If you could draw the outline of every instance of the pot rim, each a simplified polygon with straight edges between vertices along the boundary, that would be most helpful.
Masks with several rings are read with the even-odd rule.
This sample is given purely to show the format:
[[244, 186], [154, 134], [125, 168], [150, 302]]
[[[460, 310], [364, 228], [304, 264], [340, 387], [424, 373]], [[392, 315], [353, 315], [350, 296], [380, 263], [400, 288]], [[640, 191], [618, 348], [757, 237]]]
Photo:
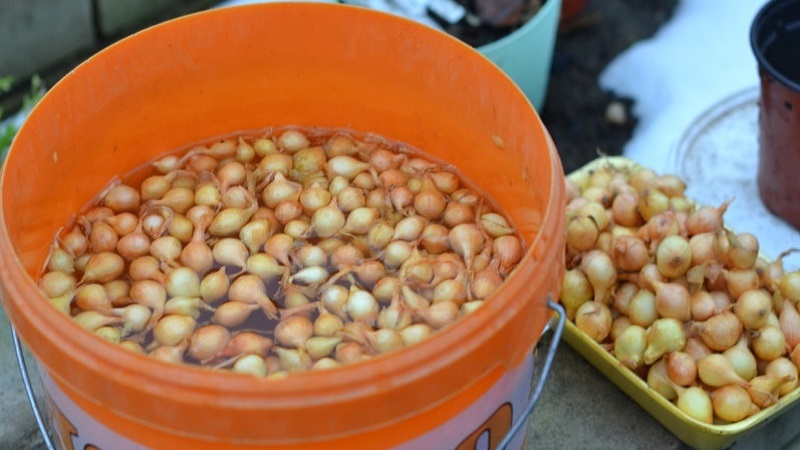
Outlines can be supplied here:
[[[792, 79], [777, 69], [765, 55], [766, 46], [776, 39], [775, 35], [788, 29], [797, 29], [800, 34], [800, 1], [794, 0], [770, 0], [759, 10], [752, 22], [750, 30], [750, 42], [753, 53], [758, 63], [769, 75], [794, 92], [800, 93], [800, 81]], [[790, 20], [783, 20], [785, 16], [790, 16]], [[795, 11], [794, 17], [792, 17], [791, 11]], [[769, 20], [769, 29], [765, 26]]]

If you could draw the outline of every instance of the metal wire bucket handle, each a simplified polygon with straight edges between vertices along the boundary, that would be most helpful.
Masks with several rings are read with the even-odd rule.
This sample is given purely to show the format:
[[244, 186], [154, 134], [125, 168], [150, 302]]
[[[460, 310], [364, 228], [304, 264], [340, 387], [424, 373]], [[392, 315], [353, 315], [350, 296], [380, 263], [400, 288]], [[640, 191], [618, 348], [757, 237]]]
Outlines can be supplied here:
[[[500, 443], [497, 448], [503, 450], [505, 450], [521, 428], [525, 425], [541, 395], [552, 365], [565, 323], [566, 314], [564, 308], [558, 303], [553, 300], [549, 293], [547, 304], [548, 308], [557, 312], [557, 322], [552, 339], [550, 343], [540, 375], [529, 403], [526, 408]], [[550, 326], [549, 322], [545, 330], [546, 332]]]
[[[497, 447], [505, 450], [515, 435], [526, 423], [541, 395], [555, 355], [565, 323], [566, 314], [562, 306], [552, 300], [549, 293], [547, 304], [548, 308], [558, 313], [557, 322], [539, 378], [529, 403], [521, 415]], [[29, 374], [20, 341], [12, 324], [11, 332], [14, 349], [28, 400], [33, 411], [34, 416], [44, 442], [48, 450], [57, 450], [44, 422], [43, 415], [34, 394]], [[550, 327], [549, 322], [545, 332]]]
[[12, 324], [11, 326], [11, 334], [16, 357], [23, 381], [27, 397], [33, 411], [36, 422], [45, 444], [48, 450], [57, 450], [47, 430], [42, 413], [34, 394], [23, 352], [20, 341]]

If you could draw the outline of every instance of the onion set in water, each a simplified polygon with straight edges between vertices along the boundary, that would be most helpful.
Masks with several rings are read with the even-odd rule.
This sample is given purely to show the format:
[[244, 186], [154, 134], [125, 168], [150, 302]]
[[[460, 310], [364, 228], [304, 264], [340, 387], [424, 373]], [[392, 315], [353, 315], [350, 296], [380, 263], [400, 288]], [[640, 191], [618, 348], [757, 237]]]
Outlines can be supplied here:
[[[116, 179], [57, 236], [38, 284], [41, 291], [57, 309], [73, 317], [81, 327], [133, 351], [145, 352], [160, 360], [271, 378], [367, 360], [423, 341], [481, 306], [503, 283], [522, 258], [526, 244], [502, 211], [489, 199], [464, 181], [454, 167], [428, 159], [416, 149], [372, 135], [359, 136], [340, 129], [271, 129], [261, 135], [225, 138], [159, 159], [133, 173], [139, 185]], [[606, 297], [614, 280], [606, 254], [599, 254], [588, 274], [589, 291]], [[606, 308], [592, 326], [603, 327], [611, 312]], [[605, 213], [595, 208], [586, 214]]]

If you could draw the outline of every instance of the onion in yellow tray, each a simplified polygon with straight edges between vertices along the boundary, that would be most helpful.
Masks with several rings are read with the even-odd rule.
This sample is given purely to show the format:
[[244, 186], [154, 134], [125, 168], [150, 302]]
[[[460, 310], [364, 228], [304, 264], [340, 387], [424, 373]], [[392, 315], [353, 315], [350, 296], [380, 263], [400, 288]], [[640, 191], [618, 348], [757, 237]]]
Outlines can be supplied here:
[[749, 387], [748, 381], [738, 375], [732, 364], [723, 354], [717, 353], [713, 353], [697, 361], [697, 367], [699, 379], [708, 386], [719, 387], [729, 384], [735, 384], [744, 387]]
[[701, 422], [708, 424], [713, 423], [713, 418], [714, 412], [711, 397], [703, 388], [696, 386], [692, 386], [685, 388], [677, 386], [678, 396], [676, 403], [679, 409], [691, 417]]
[[593, 293], [592, 287], [588, 279], [582, 271], [578, 269], [570, 269], [565, 272], [562, 284], [561, 297], [561, 301], [565, 308], [568, 320], [574, 320], [577, 311], [582, 304], [592, 299]]
[[655, 300], [656, 309], [661, 317], [672, 318], [682, 321], [687, 321], [691, 319], [691, 305], [690, 301], [691, 295], [688, 290], [684, 285], [673, 282], [665, 283], [658, 281], [652, 281], [656, 293]]
[[772, 312], [772, 298], [764, 289], [754, 289], [746, 291], [739, 296], [734, 306], [734, 312], [740, 320], [745, 328], [752, 330], [757, 330], [766, 325], [769, 314]]
[[779, 325], [784, 334], [788, 346], [792, 349], [797, 348], [800, 343], [800, 303], [796, 304], [792, 304], [790, 300], [784, 299], [780, 310], [779, 319]]
[[667, 363], [667, 373], [671, 381], [681, 386], [688, 386], [694, 384], [697, 379], [697, 364], [693, 357], [689, 354], [682, 351], [674, 351], [665, 356]]
[[613, 349], [614, 355], [622, 364], [631, 369], [635, 369], [642, 365], [647, 344], [646, 331], [643, 327], [636, 325], [630, 325], [614, 340]]
[[608, 253], [598, 250], [592, 250], [583, 255], [580, 268], [586, 275], [594, 290], [594, 301], [605, 303], [611, 292], [611, 289], [617, 281], [617, 273], [613, 263]]
[[800, 384], [800, 378], [798, 375], [798, 368], [792, 361], [785, 357], [778, 357], [768, 363], [764, 371], [765, 375], [783, 379], [785, 382], [779, 385], [779, 391], [780, 395], [785, 395], [797, 388]]
[[686, 336], [683, 323], [677, 319], [669, 318], [660, 318], [654, 322], [647, 330], [647, 347], [644, 354], [644, 363], [651, 364], [669, 352], [682, 350], [686, 343]]
[[671, 235], [663, 239], [658, 245], [656, 252], [656, 263], [660, 273], [667, 278], [675, 278], [685, 274], [687, 270], [691, 267], [692, 259], [692, 251], [688, 240], [682, 236], [678, 235]]
[[723, 354], [730, 362], [737, 374], [746, 380], [752, 380], [757, 374], [757, 361], [749, 347], [749, 338], [744, 334], [736, 344], [725, 350]]
[[800, 271], [785, 273], [779, 280], [778, 283], [780, 291], [783, 297], [791, 301], [796, 304], [800, 303]]
[[742, 334], [743, 330], [743, 325], [737, 316], [728, 310], [719, 314], [715, 315], [703, 322], [694, 322], [691, 327], [692, 331], [697, 332], [704, 342], [711, 350], [718, 351], [723, 351], [729, 348], [736, 343]]
[[721, 419], [730, 422], [737, 422], [759, 411], [760, 408], [752, 402], [750, 396], [745, 388], [734, 384], [727, 384], [711, 392], [711, 396], [714, 414]]
[[610, 309], [603, 303], [595, 301], [587, 301], [580, 306], [577, 311], [575, 317], [575, 324], [580, 330], [597, 342], [602, 342], [609, 334], [611, 328], [612, 320]]
[[751, 342], [754, 354], [760, 359], [766, 361], [772, 361], [786, 354], [788, 349], [784, 335], [778, 326], [770, 325], [766, 325], [757, 331], [753, 336]]
[[[717, 205], [699, 205], [685, 196], [686, 184], [676, 175], [663, 175], [619, 157], [604, 157], [567, 176], [568, 202], [565, 209], [566, 269], [561, 298], [573, 326], [566, 338], [581, 353], [589, 352], [588, 359], [645, 408], [655, 408], [648, 397], [654, 392], [669, 400], [692, 419], [715, 426], [740, 421], [792, 394], [796, 399], [800, 362], [800, 271], [785, 272], [782, 259], [799, 249], [789, 249], [770, 262], [760, 255], [758, 238], [752, 233], [730, 231], [722, 219], [733, 199]], [[649, 388], [641, 401], [638, 383], [622, 384], [620, 378], [645, 377]], [[609, 333], [601, 305], [610, 307], [611, 317]], [[680, 437], [698, 431], [672, 430]], [[591, 359], [592, 352], [602, 352], [601, 359]]]
[[675, 400], [678, 396], [678, 390], [681, 387], [669, 379], [668, 372], [667, 361], [663, 358], [648, 367], [646, 379], [648, 387], [656, 392], [660, 395], [669, 400]]
[[750, 380], [750, 386], [747, 390], [753, 403], [760, 408], [765, 408], [777, 402], [779, 395], [779, 386], [784, 383], [790, 378], [788, 375], [781, 378], [774, 377], [766, 375], [759, 375]]

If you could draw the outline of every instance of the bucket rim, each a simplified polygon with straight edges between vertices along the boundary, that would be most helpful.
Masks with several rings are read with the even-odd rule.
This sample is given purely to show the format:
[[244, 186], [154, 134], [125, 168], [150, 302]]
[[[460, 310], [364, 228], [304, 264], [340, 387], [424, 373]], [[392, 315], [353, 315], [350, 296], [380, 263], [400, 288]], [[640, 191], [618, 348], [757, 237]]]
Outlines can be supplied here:
[[[0, 195], [0, 265], [9, 267], [0, 271], [0, 290], [4, 303], [13, 304], [9, 316], [12, 323], [26, 320], [28, 326], [16, 327], [23, 340], [35, 351], [48, 338], [50, 346], [64, 348], [68, 345], [92, 344], [83, 364], [99, 375], [139, 382], [138, 390], [150, 394], [172, 389], [175, 396], [188, 403], [201, 403], [205, 398], [218, 397], [220, 385], [226, 387], [226, 392], [249, 405], [263, 407], [266, 402], [271, 408], [295, 407], [298, 401], [292, 397], [299, 392], [330, 395], [331, 384], [338, 386], [337, 399], [369, 396], [383, 387], [374, 384], [375, 377], [399, 372], [408, 378], [420, 370], [406, 360], [431, 365], [424, 370], [436, 370], [469, 353], [478, 344], [474, 342], [481, 337], [501, 333], [500, 327], [515, 318], [514, 297], [501, 302], [487, 302], [477, 313], [464, 318], [436, 338], [428, 339], [413, 346], [366, 362], [338, 368], [333, 371], [313, 371], [276, 380], [265, 380], [221, 372], [212, 373], [196, 367], [170, 364], [130, 352], [116, 345], [102, 340], [80, 328], [73, 320], [60, 314], [52, 307], [45, 315], [34, 305], [27, 304], [31, 293], [38, 291], [35, 281], [29, 276], [15, 252], [5, 223], [4, 198]], [[503, 83], [518, 98], [517, 107], [525, 107], [530, 120], [540, 125], [541, 138], [547, 146], [539, 152], [549, 158], [541, 163], [550, 165], [549, 189], [553, 195], [543, 203], [547, 207], [542, 212], [542, 226], [526, 250], [523, 260], [533, 264], [534, 250], [539, 246], [552, 244], [552, 240], [546, 241], [542, 236], [549, 230], [557, 235], [563, 220], [563, 205], [553, 198], [564, 198], [563, 172], [556, 148], [533, 107], [520, 89], [487, 58], [468, 45], [451, 36], [410, 20], [371, 10], [343, 5], [316, 3], [268, 3], [255, 5], [246, 5], [201, 12], [168, 21], [137, 33], [116, 43], [88, 59], [83, 65], [108, 56], [109, 52], [122, 51], [136, 37], [162, 27], [180, 27], [192, 21], [202, 21], [211, 16], [232, 15], [253, 11], [269, 11], [273, 8], [288, 9], [297, 13], [311, 8], [319, 14], [351, 14], [397, 24], [404, 28], [412, 28], [437, 40], [447, 40], [449, 48], [474, 60], [475, 64], [491, 65], [499, 83]], [[447, 351], [441, 344], [443, 335], [449, 336], [449, 342], [462, 342], [464, 347], [457, 351]], [[61, 79], [47, 94], [40, 105], [48, 101], [48, 97], [64, 89], [66, 79]], [[530, 345], [515, 352], [525, 354], [539, 337], [537, 330], [531, 330]], [[32, 328], [53, 330], [53, 336], [32, 336]], [[190, 388], [204, 392], [206, 396], [199, 399], [182, 392]], [[544, 323], [548, 317], [544, 293], [540, 302]], [[12, 280], [11, 269], [24, 273], [24, 279]], [[532, 284], [534, 280], [521, 280], [517, 276], [515, 289], [522, 285]], [[0, 188], [6, 185], [6, 164], [0, 176]], [[48, 363], [37, 354], [37, 360], [48, 370]], [[510, 284], [505, 282], [498, 293], [511, 289]], [[310, 395], [304, 395], [303, 406], [309, 406]], [[496, 370], [496, 366], [480, 368], [485, 372]], [[319, 399], [320, 404], [334, 402], [329, 398]], [[540, 270], [537, 276], [544, 277], [550, 271]], [[58, 382], [60, 375], [47, 370]], [[9, 160], [16, 154], [12, 144]], [[559, 249], [547, 249], [557, 255]], [[71, 73], [80, 73], [80, 67]], [[359, 389], [351, 389], [360, 383]]]

